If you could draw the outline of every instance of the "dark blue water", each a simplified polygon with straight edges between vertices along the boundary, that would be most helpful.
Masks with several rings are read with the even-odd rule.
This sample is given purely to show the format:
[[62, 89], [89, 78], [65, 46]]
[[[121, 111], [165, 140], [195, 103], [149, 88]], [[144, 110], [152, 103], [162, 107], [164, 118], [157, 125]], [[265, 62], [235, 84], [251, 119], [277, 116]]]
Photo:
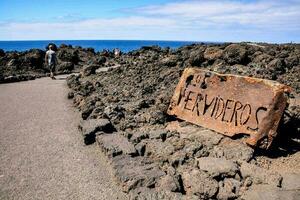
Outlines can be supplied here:
[[182, 46], [196, 43], [198, 42], [186, 41], [156, 41], [134, 40], [51, 40], [47, 41], [0, 41], [0, 49], [7, 51], [23, 51], [28, 50], [34, 48], [43, 49], [51, 42], [55, 43], [58, 47], [61, 44], [66, 44], [74, 46], [80, 46], [85, 48], [90, 47], [94, 48], [96, 52], [97, 51], [101, 51], [104, 49], [112, 50], [115, 48], [121, 49], [121, 51], [126, 52], [133, 50], [138, 49], [143, 46], [157, 45], [163, 47], [169, 47], [174, 49]]

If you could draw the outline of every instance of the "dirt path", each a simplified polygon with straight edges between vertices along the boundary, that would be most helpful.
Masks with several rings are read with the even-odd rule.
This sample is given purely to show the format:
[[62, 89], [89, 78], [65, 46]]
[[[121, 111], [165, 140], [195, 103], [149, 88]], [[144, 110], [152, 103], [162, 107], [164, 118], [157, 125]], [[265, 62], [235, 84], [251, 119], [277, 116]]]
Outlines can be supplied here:
[[88, 146], [84, 146], [80, 133], [77, 130], [78, 118], [78, 113], [75, 112], [71, 102], [66, 98], [67, 90], [65, 80], [57, 80], [53, 81], [48, 78], [37, 79], [39, 80], [9, 84], [0, 84], [0, 199], [102, 199], [126, 199], [126, 197], [117, 187], [112, 180], [111, 172], [109, 166], [96, 146], [92, 145]]

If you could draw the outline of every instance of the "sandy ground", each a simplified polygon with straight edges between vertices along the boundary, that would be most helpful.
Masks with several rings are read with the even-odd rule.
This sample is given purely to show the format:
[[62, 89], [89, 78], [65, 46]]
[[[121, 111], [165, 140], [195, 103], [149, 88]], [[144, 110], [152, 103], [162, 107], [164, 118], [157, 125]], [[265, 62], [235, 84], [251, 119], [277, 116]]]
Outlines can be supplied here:
[[59, 80], [54, 81], [49, 78], [44, 78], [32, 81], [0, 85], [0, 187], [0, 199], [20, 199], [24, 200], [31, 199], [126, 199], [126, 197], [117, 187], [112, 180], [110, 168], [101, 152], [95, 145], [85, 146], [81, 136], [77, 129], [79, 115], [72, 106], [72, 102], [67, 100], [67, 89], [65, 81], [61, 76]]

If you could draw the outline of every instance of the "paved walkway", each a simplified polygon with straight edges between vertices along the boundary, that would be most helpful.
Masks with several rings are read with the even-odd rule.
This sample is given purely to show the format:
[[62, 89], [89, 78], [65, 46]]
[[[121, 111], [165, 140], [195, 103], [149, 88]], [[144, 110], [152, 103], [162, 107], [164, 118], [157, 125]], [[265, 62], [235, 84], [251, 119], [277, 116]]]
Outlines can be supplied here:
[[64, 80], [56, 80], [54, 81], [49, 78], [44, 78], [32, 81], [8, 84], [0, 84], [0, 199], [20, 199], [24, 200], [31, 199], [119, 199], [127, 199], [124, 195], [113, 182], [110, 169], [104, 157], [95, 145], [84, 146], [81, 135], [77, 130], [79, 115], [72, 106], [72, 102], [66, 98], [68, 89]]

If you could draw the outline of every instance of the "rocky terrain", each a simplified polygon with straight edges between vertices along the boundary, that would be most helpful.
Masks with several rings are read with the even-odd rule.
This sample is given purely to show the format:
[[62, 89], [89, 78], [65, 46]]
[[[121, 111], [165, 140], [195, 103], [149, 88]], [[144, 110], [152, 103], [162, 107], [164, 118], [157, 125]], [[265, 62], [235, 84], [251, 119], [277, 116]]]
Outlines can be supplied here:
[[[80, 74], [70, 76], [67, 81], [68, 85], [71, 89], [68, 96], [81, 113], [82, 120], [79, 125], [85, 144], [97, 143], [103, 152], [108, 158], [113, 169], [116, 181], [124, 192], [129, 193], [131, 199], [281, 199], [296, 199], [300, 194], [300, 105], [299, 97], [300, 89], [300, 44], [290, 44], [282, 45], [243, 43], [233, 44], [229, 43], [216, 45], [201, 44], [185, 46], [175, 50], [154, 46], [116, 55], [111, 52], [104, 51], [95, 53], [92, 49], [83, 49], [64, 45], [59, 48], [58, 53], [60, 66], [69, 63], [74, 67], [59, 72], [68, 72], [80, 70]], [[291, 86], [293, 90], [290, 96], [289, 106], [285, 110], [279, 130], [279, 134], [269, 150], [253, 149], [243, 143], [244, 137], [229, 138], [215, 132], [177, 119], [166, 114], [169, 103], [182, 72], [187, 67], [197, 67], [223, 73], [243, 75], [274, 80]], [[0, 55], [1, 77], [17, 72], [6, 63], [11, 63], [13, 52], [5, 52]], [[28, 52], [18, 53], [14, 59], [24, 61], [32, 50]], [[33, 70], [34, 65], [30, 62], [24, 70]]]
[[[10, 51], [6, 52], [0, 48], [0, 83], [23, 81], [30, 80], [48, 75], [49, 70], [44, 61], [45, 59], [46, 47], [45, 50], [37, 49], [31, 49], [27, 51], [22, 52], [14, 51]], [[97, 53], [96, 54], [93, 48], [89, 48], [73, 47], [70, 45], [66, 45], [62, 44], [57, 50], [58, 65], [56, 69], [58, 74], [65, 74], [78, 71], [82, 66], [90, 63], [91, 58], [97, 57]], [[100, 64], [104, 61], [100, 61], [96, 64]], [[98, 54], [101, 54], [100, 51]]]
[[[74, 105], [81, 111], [82, 119], [79, 127], [83, 134], [85, 143], [90, 144], [96, 142], [104, 153], [110, 160], [117, 181], [124, 192], [129, 193], [132, 199], [270, 199], [279, 198], [296, 199], [300, 194], [300, 137], [299, 132], [300, 108], [299, 103], [300, 81], [300, 45], [293, 44], [283, 45], [241, 43], [237, 44], [207, 45], [204, 44], [185, 46], [175, 50], [157, 47], [142, 47], [141, 49], [117, 56], [104, 56], [98, 59], [106, 61], [100, 64], [95, 63], [83, 66], [80, 75], [71, 76], [68, 80], [68, 85], [72, 90], [67, 96], [74, 101]], [[172, 95], [184, 68], [193, 66], [203, 68], [222, 73], [229, 73], [275, 80], [290, 86], [294, 89], [290, 97], [290, 103], [284, 114], [279, 130], [279, 135], [269, 150], [252, 149], [243, 143], [243, 138], [229, 138], [210, 130], [181, 121], [165, 114]]]

